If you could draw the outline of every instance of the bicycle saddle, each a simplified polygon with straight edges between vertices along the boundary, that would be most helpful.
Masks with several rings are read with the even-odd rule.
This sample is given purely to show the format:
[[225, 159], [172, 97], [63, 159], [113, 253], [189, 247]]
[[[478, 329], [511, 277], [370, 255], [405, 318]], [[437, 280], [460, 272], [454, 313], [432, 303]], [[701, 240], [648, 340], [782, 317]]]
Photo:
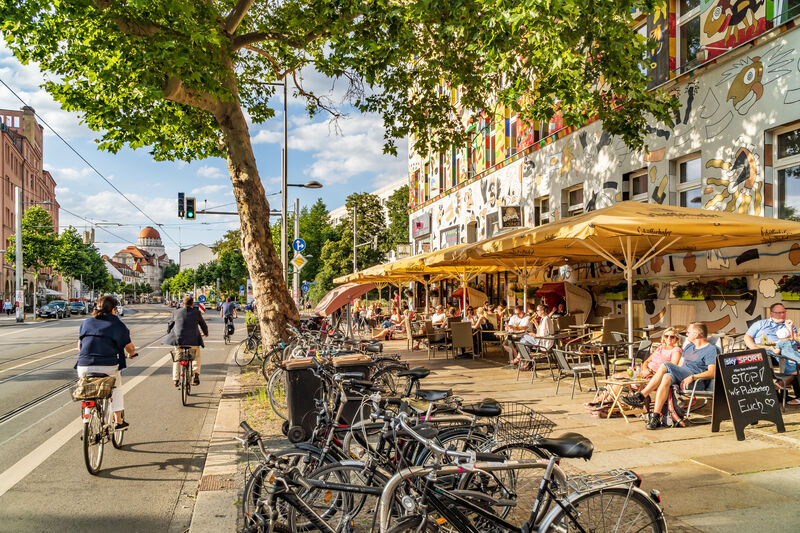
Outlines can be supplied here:
[[371, 344], [373, 343], [365, 345], [363, 349], [367, 352], [376, 353], [381, 353], [383, 349], [383, 345], [381, 344]]
[[485, 400], [481, 402], [462, 406], [461, 410], [466, 413], [481, 417], [494, 417], [499, 416], [502, 412], [502, 407], [493, 400], [489, 401]]
[[83, 377], [90, 378], [102, 378], [107, 377], [110, 375], [103, 373], [96, 372], [92, 372], [90, 373], [86, 373]]
[[442, 400], [448, 397], [452, 394], [452, 390], [438, 390], [418, 389], [412, 393], [418, 398], [425, 401], [430, 402], [434, 402]]
[[555, 438], [545, 438], [538, 441], [540, 447], [562, 458], [582, 458], [586, 460], [590, 459], [593, 453], [593, 444], [589, 439], [578, 433], [570, 432]]
[[417, 380], [423, 379], [430, 374], [430, 370], [426, 368], [421, 366], [417, 366], [410, 369], [399, 372], [397, 375], [401, 377], [411, 377]]

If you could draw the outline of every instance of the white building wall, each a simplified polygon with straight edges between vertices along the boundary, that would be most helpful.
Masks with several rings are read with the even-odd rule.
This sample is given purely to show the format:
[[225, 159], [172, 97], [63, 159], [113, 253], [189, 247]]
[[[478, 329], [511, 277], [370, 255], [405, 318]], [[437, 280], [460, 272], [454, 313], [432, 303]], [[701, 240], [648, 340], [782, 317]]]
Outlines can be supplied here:
[[189, 268], [193, 269], [197, 268], [200, 264], [204, 264], [214, 260], [216, 257], [211, 248], [203, 244], [198, 244], [180, 252], [180, 269], [184, 270]]

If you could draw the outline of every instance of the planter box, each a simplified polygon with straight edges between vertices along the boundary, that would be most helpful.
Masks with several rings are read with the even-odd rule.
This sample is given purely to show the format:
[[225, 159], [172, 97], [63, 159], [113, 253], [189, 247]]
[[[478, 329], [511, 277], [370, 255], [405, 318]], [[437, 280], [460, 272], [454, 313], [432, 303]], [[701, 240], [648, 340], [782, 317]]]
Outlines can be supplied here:
[[246, 324], [247, 332], [248, 336], [252, 335], [254, 330], [256, 330], [257, 327], [258, 329], [258, 324]]
[[707, 298], [705, 295], [701, 294], [697, 296], [692, 296], [689, 292], [685, 291], [676, 299], [685, 300], [703, 301]]
[[603, 297], [607, 300], [623, 300], [627, 299], [627, 291], [621, 291], [619, 292], [609, 292], [603, 293]]
[[794, 292], [785, 292], [781, 291], [782, 298], [783, 300], [790, 301], [800, 301], [800, 293]]

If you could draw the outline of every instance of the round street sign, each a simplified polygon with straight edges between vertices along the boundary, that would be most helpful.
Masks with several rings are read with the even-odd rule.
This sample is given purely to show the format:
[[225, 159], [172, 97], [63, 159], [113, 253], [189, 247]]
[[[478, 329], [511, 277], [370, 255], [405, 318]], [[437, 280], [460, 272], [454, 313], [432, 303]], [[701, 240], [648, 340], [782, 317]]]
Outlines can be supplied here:
[[293, 241], [292, 246], [294, 251], [299, 253], [304, 251], [306, 247], [306, 244], [304, 240], [300, 238], [298, 238]]
[[310, 289], [310, 285], [308, 283], [304, 283], [301, 285], [301, 289], [303, 293], [307, 293]]
[[206, 296], [201, 294], [201, 295], [198, 296], [198, 302], [201, 303], [206, 303], [207, 299], [206, 300]]

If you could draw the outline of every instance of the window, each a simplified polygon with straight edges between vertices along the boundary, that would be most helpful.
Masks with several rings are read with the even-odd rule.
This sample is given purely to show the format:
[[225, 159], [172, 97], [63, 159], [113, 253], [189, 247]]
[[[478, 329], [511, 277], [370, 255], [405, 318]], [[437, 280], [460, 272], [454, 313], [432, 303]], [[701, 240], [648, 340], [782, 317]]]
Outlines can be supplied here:
[[[646, 43], [648, 39], [647, 25], [646, 22], [643, 23], [635, 29], [635, 33], [641, 36]], [[639, 66], [639, 70], [646, 75], [647, 73], [647, 64], [643, 61]], [[643, 59], [644, 61], [646, 58], [646, 54]]]
[[562, 194], [562, 202], [564, 205], [563, 211], [566, 217], [574, 216], [583, 213], [584, 205], [583, 184], [563, 191]]
[[800, 221], [800, 127], [795, 125], [775, 132], [775, 159], [774, 170], [777, 180], [778, 197], [777, 201], [778, 209], [778, 218]]
[[510, 125], [510, 145], [507, 149], [507, 153], [508, 157], [514, 155], [517, 151], [517, 133], [517, 122], [518, 120], [516, 114], [509, 119]]
[[648, 202], [648, 177], [646, 168], [630, 174], [630, 198], [635, 201]]
[[679, 205], [682, 207], [691, 207], [702, 208], [701, 161], [700, 154], [695, 154], [678, 162], [678, 181], [677, 190], [679, 197]]
[[796, 17], [800, 16], [800, 0], [775, 0], [774, 13], [778, 14], [777, 24], [783, 23]]
[[549, 197], [542, 197], [535, 200], [534, 225], [537, 226], [543, 224], [549, 223], [551, 221], [550, 212]]
[[678, 23], [679, 27], [678, 36], [679, 40], [678, 44], [679, 56], [678, 58], [679, 72], [684, 72], [698, 65], [697, 56], [701, 49], [700, 44], [700, 0], [679, 0], [678, 5]]

